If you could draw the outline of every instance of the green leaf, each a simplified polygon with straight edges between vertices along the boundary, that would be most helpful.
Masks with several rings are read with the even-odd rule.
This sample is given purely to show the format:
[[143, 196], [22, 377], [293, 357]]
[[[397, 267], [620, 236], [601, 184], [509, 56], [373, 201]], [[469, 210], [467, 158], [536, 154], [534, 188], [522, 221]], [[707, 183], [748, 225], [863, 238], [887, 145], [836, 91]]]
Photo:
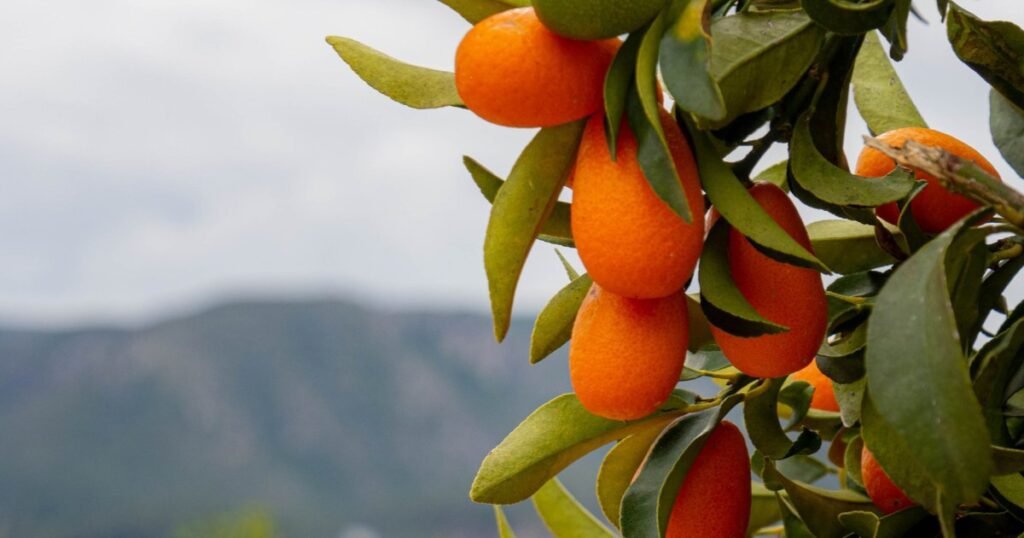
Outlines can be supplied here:
[[[976, 501], [984, 491], [991, 467], [990, 443], [981, 408], [975, 398], [958, 336], [944, 264], [947, 249], [967, 226], [975, 222], [983, 212], [975, 212], [928, 243], [896, 270], [878, 296], [868, 327], [866, 366], [869, 391], [875, 407], [900, 441], [916, 448], [914, 456], [934, 488], [946, 498], [946, 507]], [[877, 459], [887, 471], [894, 468], [891, 478], [901, 486], [911, 481], [905, 473], [909, 468], [897, 460], [876, 453]], [[937, 499], [924, 497], [921, 490], [904, 489], [911, 498], [936, 511], [942, 504]], [[867, 438], [868, 444], [874, 452], [873, 439]]]
[[604, 515], [617, 526], [619, 526], [621, 501], [633, 478], [645, 459], [650, 448], [662, 431], [664, 424], [653, 424], [618, 442], [606, 455], [597, 474], [596, 488], [599, 504]]
[[847, 473], [847, 478], [857, 484], [862, 486], [864, 481], [861, 473], [862, 461], [861, 459], [863, 446], [863, 439], [858, 435], [847, 441], [847, 444], [843, 460], [844, 468]]
[[782, 516], [784, 530], [786, 538], [815, 538], [815, 535], [811, 532], [800, 518], [796, 510], [788, 499], [783, 497], [781, 493], [777, 493], [776, 497]]
[[542, 129], [529, 144], [515, 163], [508, 179], [496, 195], [491, 212], [484, 243], [484, 259], [489, 287], [495, 335], [498, 341], [502, 341], [508, 330], [514, 296], [520, 274], [536, 237], [555, 206], [559, 194], [573, 164], [583, 127], [583, 121]]
[[748, 436], [754, 447], [764, 455], [775, 460], [784, 459], [799, 454], [810, 454], [815, 452], [821, 447], [821, 439], [812, 431], [804, 429], [795, 441], [790, 439], [785, 433], [778, 420], [777, 409], [779, 393], [785, 378], [767, 379], [761, 382], [768, 384], [768, 389], [752, 397], [748, 396], [743, 408], [744, 419]]
[[840, 415], [843, 425], [847, 427], [853, 427], [860, 419], [861, 403], [863, 398], [866, 385], [866, 379], [862, 378], [849, 384], [833, 383], [836, 400], [840, 408]]
[[992, 446], [992, 452], [994, 465], [993, 476], [1005, 475], [1019, 473], [1024, 470], [1024, 450], [1009, 448], [998, 446]]
[[857, 273], [892, 264], [896, 261], [879, 246], [875, 238], [875, 227], [847, 220], [826, 220], [811, 223], [806, 227], [815, 253], [833, 272], [846, 275]]
[[790, 479], [804, 482], [810, 484], [818, 481], [828, 475], [828, 466], [824, 463], [817, 459], [807, 455], [796, 455], [791, 457], [777, 461], [776, 466], [777, 470]]
[[[720, 89], [727, 113], [723, 119], [714, 122], [715, 127], [723, 125], [733, 118], [762, 109], [775, 103], [788, 93], [804, 75], [816, 56], [824, 39], [824, 30], [799, 11], [779, 11], [761, 12], [745, 11], [738, 14], [720, 18], [711, 24], [711, 51], [710, 74]], [[691, 73], [685, 72], [676, 76], [688, 77]], [[711, 120], [719, 120], [711, 116], [704, 116]], [[680, 96], [679, 92], [673, 91], [673, 96]]]
[[586, 274], [575, 279], [555, 295], [541, 311], [537, 318], [531, 335], [530, 348], [530, 363], [534, 364], [542, 360], [569, 341], [578, 310], [593, 283], [592, 279]]
[[[574, 243], [571, 234], [571, 205], [564, 202], [556, 202], [549, 216], [543, 221], [538, 239], [561, 246], [573, 247]], [[500, 189], [505, 182], [492, 172], [470, 157], [464, 155], [463, 163], [483, 195], [489, 202], [493, 203]]]
[[966, 230], [948, 247], [945, 261], [947, 282], [959, 336], [965, 353], [969, 353], [984, 320], [988, 313], [987, 309], [982, 315], [985, 302], [980, 296], [983, 285], [983, 277], [988, 267], [989, 253], [985, 240], [987, 232], [979, 229]]
[[705, 242], [698, 267], [698, 279], [701, 296], [701, 306], [709, 321], [733, 334], [744, 336], [755, 336], [765, 334], [773, 334], [788, 331], [787, 327], [781, 326], [762, 317], [747, 300], [732, 279], [728, 259], [728, 242], [730, 227], [720, 218], [710, 231]]
[[827, 267], [816, 257], [794, 239], [769, 216], [736, 177], [728, 166], [723, 163], [705, 133], [689, 126], [691, 138], [694, 142], [700, 176], [706, 192], [712, 203], [726, 221], [753, 242], [760, 246], [768, 255], [792, 264], [811, 268], [828, 273]]
[[500, 506], [494, 504], [493, 508], [495, 513], [497, 528], [498, 528], [499, 538], [517, 538], [511, 527], [503, 511]]
[[993, 89], [990, 93], [990, 128], [994, 142], [1004, 159], [1018, 175], [1024, 177], [1024, 109], [1015, 105], [998, 92]]
[[776, 493], [768, 489], [762, 484], [758, 482], [752, 482], [752, 497], [750, 519], [747, 531], [748, 536], [754, 534], [757, 530], [780, 520], [782, 516], [780, 511]]
[[860, 3], [852, 2], [848, 0], [801, 0], [801, 6], [810, 18], [829, 31], [842, 35], [859, 35], [882, 27], [887, 21], [893, 9], [894, 0], [870, 0]]
[[661, 106], [657, 101], [657, 86], [656, 73], [657, 67], [658, 41], [664, 30], [664, 15], [659, 15], [646, 30], [638, 52], [635, 73], [636, 92], [628, 92], [626, 109], [628, 121], [637, 141], [637, 158], [646, 179], [659, 198], [688, 223], [701, 216], [691, 215], [689, 205], [667, 141], [661, 119]]
[[990, 490], [998, 503], [1019, 518], [1024, 519], [1024, 476], [1015, 473], [1002, 476], [996, 476], [992, 477], [991, 486]]
[[453, 73], [410, 65], [397, 60], [359, 42], [345, 37], [331, 36], [326, 39], [339, 55], [362, 80], [379, 92], [402, 104], [413, 108], [424, 109], [463, 105], [455, 86]]
[[766, 458], [764, 468], [764, 479], [768, 487], [784, 488], [802, 520], [813, 535], [819, 538], [840, 538], [848, 534], [838, 520], [839, 514], [854, 511], [876, 512], [877, 510], [868, 498], [848, 490], [828, 490], [790, 479], [778, 472], [771, 460]]
[[1008, 396], [1007, 392], [1010, 379], [1021, 367], [1024, 362], [1024, 356], [1021, 352], [1024, 341], [1024, 320], [1019, 320], [1007, 329], [990, 340], [978, 351], [972, 365], [974, 372], [973, 390], [981, 406], [992, 442], [998, 445], [1007, 445], [1011, 442], [1006, 428], [1003, 408]]
[[845, 528], [863, 538], [898, 538], [915, 535], [911, 531], [923, 521], [928, 518], [927, 512], [919, 507], [913, 507], [883, 516], [871, 512], [859, 511], [848, 512], [838, 515], [839, 521]]
[[788, 190], [788, 179], [787, 175], [788, 165], [788, 161], [784, 160], [769, 167], [759, 173], [755, 178], [756, 181], [767, 182], [772, 183], [784, 190]]
[[443, 3], [455, 11], [470, 23], [475, 24], [492, 15], [512, 8], [530, 6], [529, 0], [439, 0]]
[[565, 270], [570, 282], [580, 277], [580, 275], [577, 271], [560, 251], [556, 247], [555, 252]]
[[628, 95], [631, 88], [637, 61], [637, 56], [644, 34], [642, 30], [630, 34], [617, 52], [606, 75], [604, 84], [605, 130], [611, 158], [615, 160], [617, 156], [617, 143], [618, 135], [626, 109]]
[[950, 2], [947, 18], [947, 34], [954, 51], [958, 57], [1005, 97], [1019, 108], [1024, 108], [1024, 68], [1021, 63], [1024, 56], [1024, 30], [1011, 22], [1003, 21], [983, 21], [954, 3]]
[[834, 205], [858, 207], [874, 207], [899, 200], [909, 194], [914, 185], [913, 175], [900, 167], [894, 168], [893, 172], [882, 178], [866, 178], [854, 175], [834, 165], [822, 156], [816, 147], [809, 126], [809, 116], [805, 115], [797, 121], [790, 144], [790, 168], [793, 178], [805, 190], [818, 199]]
[[538, 490], [532, 497], [532, 501], [539, 516], [551, 533], [553, 538], [613, 538], [615, 535], [577, 501], [555, 477]]
[[886, 24], [882, 29], [882, 33], [890, 43], [889, 55], [893, 60], [900, 61], [903, 57], [908, 49], [907, 32], [907, 24], [911, 8], [912, 0], [895, 0], [894, 10]]
[[629, 422], [615, 421], [598, 417], [587, 412], [574, 394], [564, 394], [543, 405], [531, 414], [485, 457], [471, 487], [470, 498], [476, 502], [499, 504], [512, 504], [528, 498], [545, 483], [574, 461], [603, 445], [622, 438], [653, 424], [666, 424], [678, 415], [678, 411], [660, 412], [647, 418]]
[[672, 506], [688, 471], [710, 434], [732, 407], [742, 400], [742, 396], [734, 394], [726, 398], [719, 406], [686, 415], [676, 421], [663, 432], [651, 450], [646, 463], [633, 483], [627, 490], [622, 502], [620, 523], [623, 535], [633, 537], [653, 537], [664, 536]]
[[714, 342], [710, 329], [710, 325], [703, 312], [700, 299], [699, 294], [687, 294], [686, 299], [689, 327], [689, 341], [687, 349], [692, 352], [696, 352]]
[[696, 352], [688, 353], [683, 371], [680, 380], [684, 381], [698, 378], [703, 376], [705, 372], [716, 372], [731, 366], [731, 364], [716, 344], [710, 344], [697, 350]]
[[903, 127], [927, 127], [926, 123], [901, 82], [879, 41], [876, 33], [872, 32], [866, 35], [856, 61], [853, 76], [854, 99], [859, 112], [867, 124], [870, 131], [876, 135]]
[[723, 120], [727, 116], [723, 95], [711, 73], [711, 59], [712, 55], [707, 25], [710, 3], [706, 0], [677, 0], [670, 11], [668, 26], [660, 45], [660, 63], [666, 86], [680, 108], [702, 117], [714, 120]]

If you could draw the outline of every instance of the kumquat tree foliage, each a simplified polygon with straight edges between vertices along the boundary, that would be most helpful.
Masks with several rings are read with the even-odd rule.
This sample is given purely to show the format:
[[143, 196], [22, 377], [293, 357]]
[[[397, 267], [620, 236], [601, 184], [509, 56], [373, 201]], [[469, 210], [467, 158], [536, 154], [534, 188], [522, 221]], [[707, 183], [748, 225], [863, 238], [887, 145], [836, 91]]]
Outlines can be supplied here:
[[[494, 505], [500, 537], [515, 535], [500, 507], [529, 499], [554, 537], [723, 537], [782, 535], [792, 537], [1019, 536], [1024, 527], [1024, 304], [1008, 304], [1007, 290], [1024, 264], [1024, 197], [1002, 180], [988, 159], [952, 135], [930, 129], [893, 70], [893, 61], [910, 61], [906, 28], [911, 15], [942, 22], [954, 54], [990, 85], [991, 135], [1005, 162], [1024, 175], [1024, 30], [1008, 22], [982, 20], [953, 1], [867, 0], [528, 0], [441, 0], [472, 24], [454, 52], [453, 73], [408, 65], [349, 38], [327, 40], [358, 76], [380, 92], [411, 108], [461, 107], [489, 122], [514, 128], [540, 128], [504, 179], [468, 156], [464, 165], [491, 208], [484, 241], [484, 263], [497, 340], [506, 336], [520, 271], [538, 241], [577, 250], [585, 275], [562, 260], [570, 280], [538, 314], [527, 360], [537, 364], [566, 343], [573, 393], [558, 395], [528, 416], [483, 459], [469, 493], [471, 500]], [[582, 456], [611, 443], [596, 478], [596, 495], [605, 520], [587, 511], [559, 482], [556, 475]], [[850, 98], [871, 132], [852, 166], [842, 152]], [[788, 160], [776, 164], [759, 162], [773, 144], [788, 146]], [[687, 384], [701, 376], [716, 381], [718, 394], [697, 394]], [[830, 213], [832, 217], [805, 225], [796, 204]]]

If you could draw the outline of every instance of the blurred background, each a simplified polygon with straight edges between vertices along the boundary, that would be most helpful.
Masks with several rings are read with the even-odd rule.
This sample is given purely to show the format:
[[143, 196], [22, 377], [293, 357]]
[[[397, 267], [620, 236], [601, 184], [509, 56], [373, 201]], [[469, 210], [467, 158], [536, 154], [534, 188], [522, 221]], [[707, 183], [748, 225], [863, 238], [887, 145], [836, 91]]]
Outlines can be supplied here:
[[[481, 249], [488, 207], [460, 164], [465, 153], [504, 175], [533, 132], [489, 126], [463, 110], [412, 111], [381, 97], [355, 77], [322, 39], [329, 34], [350, 36], [410, 63], [451, 70], [455, 47], [469, 25], [439, 2], [424, 0], [363, 1], [97, 0], [92, 2], [7, 0], [0, 5], [0, 380], [0, 537], [209, 537], [226, 528], [243, 528], [245, 536], [373, 538], [379, 536], [491, 536], [492, 510], [468, 501], [468, 486], [481, 458], [534, 407], [569, 388], [563, 353], [530, 368], [526, 352], [532, 316], [566, 280], [550, 246], [536, 247], [519, 288], [516, 322], [506, 343], [498, 346], [491, 335]], [[957, 135], [989, 157], [1006, 178], [1014, 177], [990, 142], [987, 85], [954, 58], [932, 2], [916, 3], [927, 22], [911, 21], [910, 54], [897, 68], [931, 127]], [[1024, 22], [1018, 2], [981, 0], [963, 3], [982, 17]], [[592, 505], [593, 456], [568, 472], [567, 483], [585, 503]], [[520, 536], [543, 534], [524, 506], [511, 511]], [[852, 120], [846, 148], [851, 159], [858, 153], [864, 125]], [[782, 160], [781, 147], [764, 164]]]

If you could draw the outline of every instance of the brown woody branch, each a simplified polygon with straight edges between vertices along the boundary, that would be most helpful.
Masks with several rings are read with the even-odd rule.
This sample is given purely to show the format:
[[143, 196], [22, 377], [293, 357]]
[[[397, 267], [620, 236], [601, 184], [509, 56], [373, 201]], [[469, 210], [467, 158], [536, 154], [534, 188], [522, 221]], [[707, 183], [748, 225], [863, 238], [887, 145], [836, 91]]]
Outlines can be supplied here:
[[883, 153], [905, 168], [918, 169], [938, 179], [946, 189], [965, 196], [981, 204], [992, 206], [998, 214], [1017, 227], [1024, 227], [1024, 195], [1005, 184], [972, 162], [958, 157], [936, 147], [921, 144], [908, 139], [900, 149], [868, 136], [864, 136], [865, 144]]

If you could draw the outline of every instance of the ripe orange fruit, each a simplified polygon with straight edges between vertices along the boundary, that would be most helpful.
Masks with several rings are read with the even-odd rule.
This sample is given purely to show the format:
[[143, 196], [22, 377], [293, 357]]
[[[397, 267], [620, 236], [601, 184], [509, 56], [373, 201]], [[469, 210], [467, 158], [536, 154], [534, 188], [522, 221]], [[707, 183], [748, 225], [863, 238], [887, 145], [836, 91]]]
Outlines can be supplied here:
[[[911, 212], [915, 220], [923, 231], [935, 234], [943, 231], [978, 207], [974, 201], [946, 190], [936, 178], [919, 170], [915, 170], [915, 177], [927, 181], [928, 185], [911, 201]], [[999, 173], [981, 154], [963, 142], [947, 134], [927, 128], [909, 127], [893, 130], [879, 135], [877, 139], [900, 148], [906, 140], [910, 139], [922, 144], [939, 147], [956, 156], [971, 161], [998, 179]], [[895, 162], [876, 149], [865, 147], [860, 154], [856, 166], [856, 174], [867, 177], [881, 177], [891, 172], [896, 166]], [[877, 208], [876, 215], [893, 224], [897, 223], [899, 212], [897, 204], [893, 202]]]
[[[820, 274], [814, 270], [779, 262], [760, 252], [738, 230], [732, 229], [729, 236], [728, 254], [731, 273], [736, 286], [752, 306], [766, 319], [789, 328], [789, 332], [751, 337], [736, 336], [712, 324], [711, 329], [713, 337], [731, 363], [745, 374], [757, 377], [780, 377], [801, 370], [813, 360], [825, 335], [827, 319], [827, 302]], [[786, 232], [805, 248], [812, 249], [809, 237], [797, 210], [785, 192], [771, 183], [758, 183], [750, 189], [751, 195]]]
[[915, 504], [899, 487], [894, 484], [865, 445], [861, 453], [861, 475], [866, 490], [873, 503], [886, 514], [901, 510]]
[[556, 125], [583, 118], [599, 110], [603, 104], [603, 83], [606, 72], [620, 43], [617, 39], [597, 41], [579, 41], [561, 37], [543, 26], [532, 8], [519, 8], [498, 13], [479, 22], [464, 36], [457, 49], [455, 63], [455, 81], [458, 92], [467, 107], [485, 120], [501, 125], [513, 127], [543, 127]]
[[638, 298], [664, 297], [682, 289], [692, 275], [702, 248], [704, 231], [704, 202], [694, 157], [682, 133], [668, 114], [663, 112], [661, 118], [672, 155], [688, 200], [692, 221], [688, 224], [661, 200], [648, 183], [637, 160], [637, 141], [624, 122], [617, 143], [617, 160], [612, 162], [605, 136], [604, 118], [597, 114], [589, 121], [580, 144], [574, 176], [571, 221], [573, 236], [581, 259], [591, 277], [605, 289], [624, 296]]
[[709, 537], [720, 538], [741, 538], [746, 535], [751, 505], [750, 462], [744, 437], [733, 423], [723, 421], [710, 435], [688, 471], [672, 508], [666, 534], [668, 538]]
[[810, 408], [826, 411], [838, 412], [840, 409], [835, 397], [834, 388], [831, 379], [824, 375], [817, 366], [816, 362], [812, 360], [807, 366], [790, 376], [790, 379], [794, 381], [804, 381], [810, 384], [814, 389]]
[[616, 420], [628, 420], [642, 418], [652, 413], [667, 400], [678, 381], [683, 367], [688, 339], [688, 320], [685, 296], [681, 293], [658, 299], [630, 299], [605, 291], [595, 283], [580, 307], [573, 328], [569, 352], [570, 379], [577, 396], [584, 407], [593, 414]]

